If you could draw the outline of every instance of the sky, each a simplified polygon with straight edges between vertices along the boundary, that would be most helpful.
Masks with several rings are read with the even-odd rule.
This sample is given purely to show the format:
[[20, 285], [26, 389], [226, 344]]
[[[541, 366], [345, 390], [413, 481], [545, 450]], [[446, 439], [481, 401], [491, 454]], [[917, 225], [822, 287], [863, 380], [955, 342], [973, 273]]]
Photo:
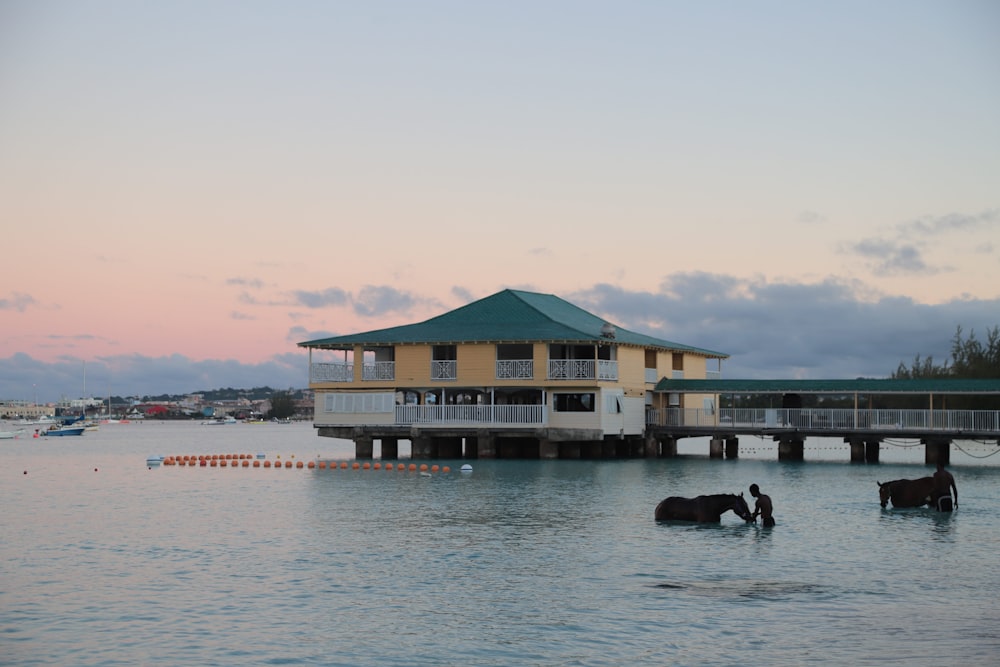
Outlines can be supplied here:
[[945, 362], [958, 329], [981, 340], [1000, 320], [1000, 4], [993, 0], [841, 2], [628, 1], [620, 2], [300, 1], [0, 0], [0, 398], [49, 402], [83, 396], [157, 395], [226, 387], [307, 387], [308, 353], [298, 342], [418, 322], [509, 287], [555, 294], [626, 329], [726, 353], [723, 378], [882, 378], [919, 356]]

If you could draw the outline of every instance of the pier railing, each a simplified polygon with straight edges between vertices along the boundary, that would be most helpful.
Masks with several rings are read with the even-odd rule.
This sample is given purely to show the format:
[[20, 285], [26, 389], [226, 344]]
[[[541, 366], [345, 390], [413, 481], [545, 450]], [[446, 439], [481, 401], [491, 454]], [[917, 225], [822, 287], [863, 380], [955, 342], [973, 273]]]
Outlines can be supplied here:
[[648, 409], [646, 415], [647, 426], [664, 426], [702, 427], [720, 431], [731, 430], [783, 429], [796, 430], [864, 431], [881, 430], [925, 432], [933, 430], [1000, 434], [1000, 411], [986, 410], [968, 410], [840, 409], [759, 409], [725, 408], [715, 410], [675, 408], [659, 409]]
[[421, 405], [396, 405], [395, 410], [395, 424], [444, 424], [457, 426], [468, 425], [511, 425], [522, 426], [543, 425], [547, 423], [546, 405], [445, 405], [441, 406]]

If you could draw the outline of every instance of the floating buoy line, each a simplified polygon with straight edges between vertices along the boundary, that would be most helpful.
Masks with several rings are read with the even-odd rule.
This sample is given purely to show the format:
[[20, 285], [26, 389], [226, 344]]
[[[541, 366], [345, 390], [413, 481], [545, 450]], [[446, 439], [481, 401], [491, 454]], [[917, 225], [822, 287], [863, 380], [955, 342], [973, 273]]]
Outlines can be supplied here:
[[252, 455], [248, 454], [212, 454], [202, 455], [151, 456], [146, 459], [148, 467], [163, 465], [167, 466], [212, 468], [227, 467], [238, 468], [307, 469], [332, 470], [377, 470], [430, 473], [450, 473], [450, 466], [445, 466], [410, 463], [394, 463], [324, 460], [294, 461], [294, 455], [282, 461], [279, 455], [272, 461], [263, 454]]

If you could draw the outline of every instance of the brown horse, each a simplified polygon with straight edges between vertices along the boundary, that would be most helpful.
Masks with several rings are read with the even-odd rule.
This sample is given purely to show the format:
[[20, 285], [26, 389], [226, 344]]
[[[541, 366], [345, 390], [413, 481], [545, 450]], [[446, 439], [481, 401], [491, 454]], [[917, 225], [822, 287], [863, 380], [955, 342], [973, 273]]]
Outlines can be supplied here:
[[703, 522], [719, 522], [723, 513], [731, 510], [745, 521], [750, 522], [753, 518], [751, 512], [742, 494], [726, 494], [704, 495], [693, 498], [675, 497], [669, 497], [663, 500], [656, 506], [654, 514], [655, 520], [677, 520]]
[[885, 508], [890, 500], [893, 506], [898, 508], [911, 507], [918, 507], [932, 503], [936, 486], [936, 480], [932, 477], [925, 477], [914, 480], [906, 479], [899, 479], [884, 483], [877, 482], [879, 489], [881, 507]]

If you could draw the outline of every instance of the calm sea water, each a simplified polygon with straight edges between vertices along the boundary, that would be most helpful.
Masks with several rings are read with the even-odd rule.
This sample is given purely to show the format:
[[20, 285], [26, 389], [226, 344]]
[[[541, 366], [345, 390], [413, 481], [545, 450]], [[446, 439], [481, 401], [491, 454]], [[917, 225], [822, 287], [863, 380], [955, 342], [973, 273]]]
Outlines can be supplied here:
[[[472, 461], [473, 471], [426, 475], [395, 471], [146, 467], [147, 455], [263, 453], [270, 459], [352, 458], [352, 443], [318, 438], [310, 425], [143, 424], [109, 425], [79, 438], [13, 440], [0, 443], [0, 664], [13, 665], [796, 665], [810, 664], [993, 665], [1000, 650], [1000, 567], [1000, 467], [995, 445], [969, 445], [951, 454], [961, 502], [955, 514], [879, 508], [876, 480], [927, 475], [922, 448], [888, 447], [877, 465], [849, 464], [847, 447], [838, 442], [808, 441], [805, 463], [778, 463], [772, 442], [745, 441], [738, 461], [708, 460], [706, 443], [683, 443], [687, 457], [650, 461]], [[747, 526], [729, 512], [718, 525], [656, 524], [652, 510], [663, 496], [745, 491], [754, 481], [774, 499], [778, 527]]]

